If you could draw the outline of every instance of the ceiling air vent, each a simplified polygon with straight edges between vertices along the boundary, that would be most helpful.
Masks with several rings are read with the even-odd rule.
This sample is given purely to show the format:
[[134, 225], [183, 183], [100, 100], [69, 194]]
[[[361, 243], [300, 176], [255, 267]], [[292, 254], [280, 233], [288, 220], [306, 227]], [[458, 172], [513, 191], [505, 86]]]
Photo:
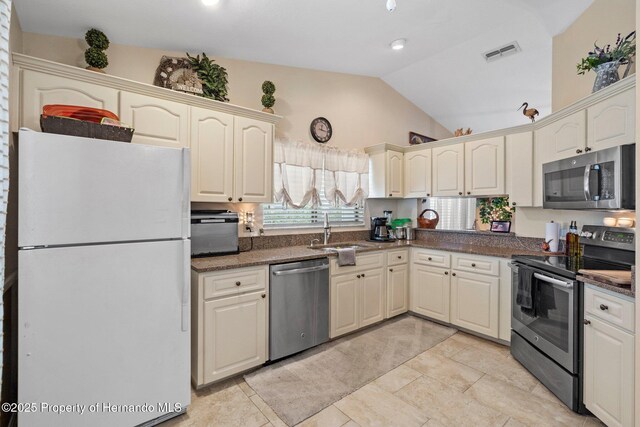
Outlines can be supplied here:
[[487, 62], [492, 62], [505, 57], [516, 53], [522, 50], [517, 42], [513, 42], [508, 44], [491, 50], [484, 53], [483, 56]]

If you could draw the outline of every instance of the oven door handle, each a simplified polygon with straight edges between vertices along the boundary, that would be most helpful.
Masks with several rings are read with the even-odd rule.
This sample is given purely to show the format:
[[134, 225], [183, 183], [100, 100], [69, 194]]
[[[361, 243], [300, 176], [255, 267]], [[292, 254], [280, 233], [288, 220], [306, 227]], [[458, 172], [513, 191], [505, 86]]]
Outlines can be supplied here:
[[534, 273], [534, 277], [538, 279], [552, 284], [557, 285], [566, 289], [573, 289], [574, 286], [573, 283], [570, 283], [557, 279], [538, 273]]

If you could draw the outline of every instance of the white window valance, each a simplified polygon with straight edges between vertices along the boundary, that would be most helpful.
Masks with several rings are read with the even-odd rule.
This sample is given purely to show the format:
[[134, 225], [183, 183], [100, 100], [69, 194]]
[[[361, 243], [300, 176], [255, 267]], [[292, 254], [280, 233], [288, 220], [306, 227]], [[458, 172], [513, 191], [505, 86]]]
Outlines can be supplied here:
[[323, 199], [334, 206], [353, 206], [364, 201], [368, 195], [369, 156], [363, 152], [342, 150], [317, 144], [296, 141], [276, 140], [274, 144], [274, 197], [277, 202], [285, 203], [290, 207], [298, 209], [310, 206], [316, 207], [322, 204]]

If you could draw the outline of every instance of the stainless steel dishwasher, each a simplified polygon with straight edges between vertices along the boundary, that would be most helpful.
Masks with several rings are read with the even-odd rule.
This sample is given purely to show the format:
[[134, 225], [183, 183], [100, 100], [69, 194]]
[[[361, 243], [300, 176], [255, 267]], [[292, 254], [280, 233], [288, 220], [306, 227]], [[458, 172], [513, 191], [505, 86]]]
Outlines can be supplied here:
[[270, 325], [269, 330], [270, 360], [274, 361], [325, 342], [329, 340], [329, 262], [327, 258], [319, 259], [270, 266], [270, 306], [269, 313]]

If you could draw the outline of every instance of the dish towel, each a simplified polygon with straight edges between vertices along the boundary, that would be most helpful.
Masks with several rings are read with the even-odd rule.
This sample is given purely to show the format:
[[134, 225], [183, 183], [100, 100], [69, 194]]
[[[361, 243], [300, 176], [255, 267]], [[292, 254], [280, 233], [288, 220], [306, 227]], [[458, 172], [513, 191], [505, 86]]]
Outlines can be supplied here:
[[533, 269], [521, 265], [518, 270], [518, 279], [516, 300], [516, 304], [521, 307], [523, 313], [531, 315], [535, 314], [534, 300], [533, 273]]
[[351, 248], [341, 248], [337, 250], [338, 258], [337, 262], [339, 266], [356, 266], [356, 254], [355, 249]]

